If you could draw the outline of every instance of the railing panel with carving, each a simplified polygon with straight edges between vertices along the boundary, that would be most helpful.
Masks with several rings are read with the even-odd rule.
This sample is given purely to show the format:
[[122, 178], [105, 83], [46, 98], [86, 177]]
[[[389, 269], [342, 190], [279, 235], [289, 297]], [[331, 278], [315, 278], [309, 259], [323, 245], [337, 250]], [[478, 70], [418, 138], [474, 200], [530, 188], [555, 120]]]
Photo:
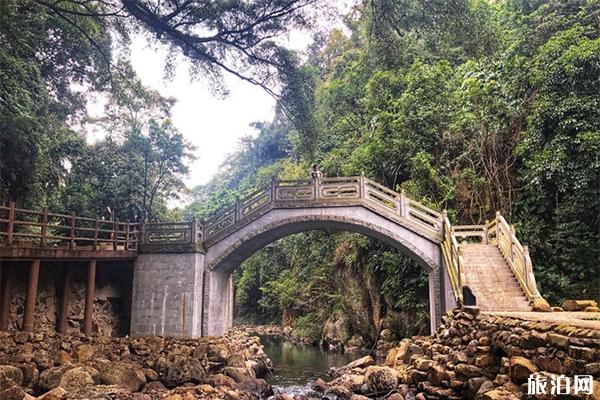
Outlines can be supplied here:
[[233, 225], [236, 221], [236, 204], [227, 208], [220, 214], [211, 219], [204, 224], [204, 228], [205, 238], [208, 238], [229, 227]]
[[280, 180], [274, 182], [275, 197], [274, 201], [299, 201], [312, 200], [316, 198], [315, 190], [315, 186], [311, 180]]
[[271, 197], [272, 193], [271, 186], [267, 187], [264, 187], [256, 191], [239, 201], [238, 205], [238, 209], [237, 220], [245, 217], [249, 215], [255, 211], [271, 203], [272, 199]]
[[360, 198], [360, 182], [358, 177], [343, 177], [341, 178], [324, 178], [318, 182], [319, 191], [317, 196], [321, 199], [356, 199]]

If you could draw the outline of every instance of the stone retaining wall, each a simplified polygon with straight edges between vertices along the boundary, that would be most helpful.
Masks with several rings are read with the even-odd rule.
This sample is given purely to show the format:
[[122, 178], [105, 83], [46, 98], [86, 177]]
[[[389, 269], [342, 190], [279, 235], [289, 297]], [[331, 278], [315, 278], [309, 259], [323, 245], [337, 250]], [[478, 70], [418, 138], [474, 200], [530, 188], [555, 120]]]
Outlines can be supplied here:
[[[600, 399], [600, 330], [588, 329], [560, 323], [525, 320], [519, 318], [481, 314], [475, 308], [452, 311], [443, 317], [443, 324], [434, 337], [415, 337], [403, 340], [399, 346], [390, 350], [384, 365], [375, 365], [372, 358], [366, 357], [336, 371], [337, 378], [327, 384], [321, 382], [315, 386], [326, 393], [333, 394], [339, 399], [365, 400], [365, 396], [372, 397], [388, 396], [389, 400], [428, 399], [475, 399], [479, 400], [498, 399], [512, 400], [529, 398], [542, 399]], [[558, 396], [550, 394], [550, 385], [553, 375], [563, 375], [572, 379], [576, 375], [593, 375], [594, 395], [576, 394], [572, 387], [568, 395]], [[548, 379], [548, 395], [527, 396], [527, 380], [533, 374], [538, 374], [543, 379]]]

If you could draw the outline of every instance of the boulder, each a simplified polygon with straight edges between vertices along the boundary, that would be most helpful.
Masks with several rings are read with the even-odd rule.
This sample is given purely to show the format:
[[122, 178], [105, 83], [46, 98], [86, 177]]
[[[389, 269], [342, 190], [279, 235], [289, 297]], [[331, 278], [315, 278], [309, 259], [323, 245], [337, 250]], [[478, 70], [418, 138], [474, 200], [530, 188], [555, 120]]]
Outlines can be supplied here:
[[85, 367], [76, 367], [65, 372], [61, 378], [59, 386], [63, 388], [69, 392], [73, 392], [80, 389], [88, 387], [93, 386], [95, 382], [90, 373]]
[[84, 363], [91, 360], [94, 354], [94, 349], [91, 345], [87, 344], [83, 344], [78, 347], [77, 348], [74, 353], [75, 357], [76, 360], [81, 363]]
[[5, 400], [21, 400], [25, 397], [25, 393], [22, 387], [20, 386], [14, 385], [2, 390], [0, 390], [0, 399]]
[[182, 355], [176, 355], [171, 357], [166, 366], [166, 371], [164, 368], [160, 373], [163, 383], [169, 387], [175, 387], [187, 382], [199, 383], [203, 382], [204, 378], [206, 377], [206, 373], [200, 361], [191, 357], [187, 357]]
[[68, 394], [68, 400], [112, 399], [129, 399], [133, 397], [131, 391], [119, 385], [98, 385], [94, 386], [88, 387]]
[[325, 392], [323, 398], [327, 399], [336, 400], [350, 400], [353, 395], [354, 394], [343, 386], [330, 386]]
[[146, 378], [142, 370], [138, 367], [132, 364], [121, 362], [111, 362], [104, 360], [96, 360], [94, 367], [100, 372], [100, 381], [103, 385], [112, 386], [118, 386], [126, 389], [131, 392], [138, 392], [145, 383], [146, 385]]
[[522, 384], [526, 382], [530, 375], [538, 371], [538, 368], [529, 360], [523, 357], [518, 356], [514, 356], [510, 358], [510, 376], [513, 382], [517, 384]]
[[37, 396], [37, 400], [63, 400], [67, 396], [67, 392], [64, 388], [60, 387], [58, 387], [48, 392], [38, 397]]
[[365, 368], [375, 364], [375, 362], [372, 356], [368, 355], [366, 356], [358, 359], [351, 362], [346, 366], [351, 369], [356, 368]]
[[368, 386], [369, 390], [375, 393], [389, 392], [395, 389], [398, 383], [397, 372], [393, 369], [389, 367], [371, 366], [366, 369], [365, 380]]
[[263, 379], [259, 379], [251, 378], [243, 381], [235, 385], [235, 389], [245, 393], [251, 393], [260, 399], [265, 399], [273, 394], [272, 387]]
[[328, 386], [328, 383], [323, 380], [322, 378], [318, 378], [311, 386], [311, 388], [315, 391], [322, 393], [323, 393], [327, 390]]
[[345, 374], [335, 379], [328, 384], [330, 386], [342, 386], [353, 392], [359, 391], [361, 387], [364, 383], [365, 379], [363, 375], [349, 374]]
[[59, 386], [60, 381], [64, 373], [73, 368], [75, 366], [68, 364], [59, 367], [55, 367], [45, 370], [40, 374], [38, 386], [39, 386], [41, 390], [48, 391], [53, 389]]
[[15, 384], [19, 386], [23, 384], [23, 377], [24, 379], [23, 373], [21, 369], [11, 365], [0, 365], [0, 376], [11, 381]]
[[519, 400], [521, 397], [517, 396], [509, 391], [502, 388], [497, 388], [477, 395], [474, 400]]
[[479, 377], [483, 375], [481, 368], [468, 364], [460, 364], [455, 366], [454, 372], [458, 375], [468, 378]]
[[588, 307], [598, 307], [598, 303], [596, 301], [592, 300], [566, 300], [563, 302], [563, 306], [564, 310], [569, 311], [582, 311], [586, 309]]
[[239, 383], [245, 380], [251, 378], [247, 375], [247, 371], [243, 368], [231, 367], [227, 367], [223, 369], [223, 373], [231, 378], [237, 383]]

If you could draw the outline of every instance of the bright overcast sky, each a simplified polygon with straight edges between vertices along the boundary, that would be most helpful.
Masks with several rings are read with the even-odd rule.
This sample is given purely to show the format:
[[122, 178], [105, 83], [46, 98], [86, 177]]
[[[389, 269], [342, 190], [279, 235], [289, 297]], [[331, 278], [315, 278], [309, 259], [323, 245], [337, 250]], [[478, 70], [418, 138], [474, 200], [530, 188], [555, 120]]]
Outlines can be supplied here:
[[175, 126], [196, 148], [195, 154], [197, 158], [191, 166], [187, 184], [190, 187], [207, 182], [216, 172], [228, 154], [235, 150], [239, 139], [243, 136], [255, 133], [249, 124], [255, 121], [268, 121], [273, 119], [275, 100], [259, 88], [228, 75], [225, 77], [230, 93], [226, 98], [220, 98], [212, 94], [208, 87], [209, 83], [201, 77], [191, 81], [186, 62], [178, 62], [176, 72], [172, 80], [164, 80], [164, 61], [166, 53], [155, 47], [151, 48], [143, 37], [137, 37], [132, 41], [131, 56], [132, 65], [142, 81], [146, 86], [159, 91], [162, 95], [175, 98], [177, 102], [172, 111], [172, 119]]
[[[230, 94], [224, 98], [214, 95], [209, 89], [209, 83], [200, 76], [192, 80], [188, 70], [187, 62], [181, 57], [176, 64], [177, 68], [172, 80], [164, 80], [166, 49], [150, 45], [143, 36], [137, 36], [132, 39], [131, 50], [131, 62], [143, 84], [158, 91], [164, 96], [176, 98], [177, 102], [172, 111], [172, 119], [174, 124], [184, 137], [196, 147], [195, 155], [197, 159], [190, 165], [190, 173], [186, 183], [191, 188], [196, 185], [206, 183], [217, 171], [228, 155], [236, 150], [240, 138], [247, 135], [255, 135], [256, 131], [248, 125], [256, 121], [271, 121], [274, 115], [275, 100], [258, 87], [226, 74], [225, 79]], [[287, 47], [301, 51], [307, 47], [312, 37], [308, 32], [293, 32], [283, 39]], [[348, 12], [351, 6], [356, 0], [344, 0], [334, 5], [340, 14]], [[94, 114], [100, 112], [102, 102], [94, 102], [89, 109]], [[95, 140], [102, 136], [88, 131], [90, 140]], [[339, 28], [342, 23], [335, 23]]]

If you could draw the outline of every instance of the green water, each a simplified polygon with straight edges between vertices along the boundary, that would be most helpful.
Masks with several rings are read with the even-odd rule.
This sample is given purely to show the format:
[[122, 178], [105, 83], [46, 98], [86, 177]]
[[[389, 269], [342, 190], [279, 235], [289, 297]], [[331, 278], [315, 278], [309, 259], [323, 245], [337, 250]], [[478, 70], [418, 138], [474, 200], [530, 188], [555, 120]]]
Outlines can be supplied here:
[[293, 395], [302, 395], [308, 398], [320, 398], [310, 388], [311, 384], [319, 377], [327, 378], [327, 372], [330, 367], [342, 366], [360, 357], [359, 353], [348, 353], [342, 354], [331, 352], [326, 352], [315, 346], [296, 345], [284, 342], [279, 337], [269, 336], [261, 336], [261, 341], [264, 346], [264, 350], [273, 363], [274, 370], [273, 375], [269, 380], [276, 393], [285, 393]]

